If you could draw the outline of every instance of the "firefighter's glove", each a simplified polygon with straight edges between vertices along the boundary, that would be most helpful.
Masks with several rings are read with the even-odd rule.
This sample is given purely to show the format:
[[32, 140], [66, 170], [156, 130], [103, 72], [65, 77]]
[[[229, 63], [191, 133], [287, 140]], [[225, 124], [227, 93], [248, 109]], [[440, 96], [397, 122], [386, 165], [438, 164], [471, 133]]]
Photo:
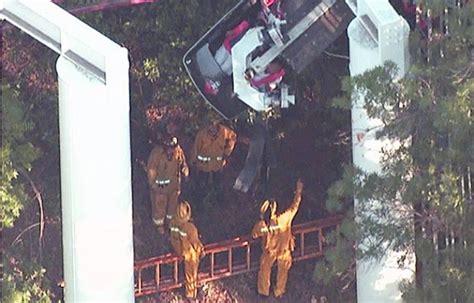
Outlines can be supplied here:
[[223, 166], [226, 166], [229, 162], [229, 157], [231, 156], [227, 155], [225, 155], [222, 157], [223, 161]]
[[303, 191], [304, 185], [301, 179], [298, 179], [296, 185], [296, 192], [301, 193]]

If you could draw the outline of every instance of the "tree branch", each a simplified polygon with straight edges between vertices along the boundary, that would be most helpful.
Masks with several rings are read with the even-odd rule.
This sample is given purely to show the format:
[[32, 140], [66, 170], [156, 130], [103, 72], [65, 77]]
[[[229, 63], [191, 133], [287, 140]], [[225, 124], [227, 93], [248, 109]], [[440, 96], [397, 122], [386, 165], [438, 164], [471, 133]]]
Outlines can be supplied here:
[[40, 226], [39, 233], [39, 247], [40, 261], [42, 258], [42, 243], [44, 232], [44, 224], [45, 226], [44, 217], [44, 213], [43, 202], [42, 198], [41, 193], [38, 189], [35, 184], [26, 171], [22, 168], [18, 169], [28, 180], [29, 181], [33, 191], [35, 195], [34, 197], [38, 202], [40, 216], [38, 225]]

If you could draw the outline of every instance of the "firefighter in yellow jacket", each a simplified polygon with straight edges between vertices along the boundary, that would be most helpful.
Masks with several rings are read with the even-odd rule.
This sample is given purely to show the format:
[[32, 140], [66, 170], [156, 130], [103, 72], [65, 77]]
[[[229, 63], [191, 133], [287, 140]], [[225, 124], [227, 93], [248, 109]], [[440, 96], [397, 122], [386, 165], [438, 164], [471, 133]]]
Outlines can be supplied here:
[[191, 156], [191, 162], [195, 165], [198, 170], [205, 172], [217, 172], [222, 170], [226, 163], [226, 159], [230, 156], [235, 146], [237, 137], [235, 132], [229, 128], [216, 122], [198, 131], [195, 140]]
[[197, 281], [199, 261], [204, 253], [204, 249], [198, 235], [198, 231], [195, 225], [190, 221], [191, 217], [191, 208], [188, 202], [184, 201], [179, 203], [175, 217], [170, 221], [170, 234], [172, 247], [178, 255], [184, 259], [185, 285], [185, 296], [189, 299], [195, 299], [197, 294]]
[[223, 169], [227, 162], [227, 158], [231, 155], [236, 143], [236, 133], [229, 128], [215, 121], [212, 124], [199, 130], [195, 138], [194, 144], [191, 153], [191, 161], [195, 169], [196, 177], [194, 178], [197, 182], [198, 187], [195, 192], [197, 201], [202, 200], [206, 197], [214, 196], [213, 201], [224, 201], [223, 176]]
[[177, 202], [181, 189], [181, 177], [188, 178], [189, 171], [183, 150], [178, 144], [176, 137], [166, 137], [161, 144], [154, 147], [148, 159], [147, 166], [147, 172], [148, 182], [150, 189], [150, 196], [152, 204], [152, 217], [154, 222], [158, 227], [159, 233], [164, 234], [165, 216], [169, 223], [176, 211]]
[[200, 194], [208, 194], [211, 187], [215, 190], [219, 199], [223, 199], [224, 190], [223, 189], [223, 169], [227, 162], [227, 159], [234, 149], [237, 140], [237, 136], [235, 132], [229, 128], [219, 123], [215, 122], [214, 123], [199, 130], [194, 141], [193, 147], [191, 151], [191, 162], [196, 168], [198, 185]]
[[269, 296], [271, 269], [275, 261], [277, 261], [278, 269], [276, 286], [273, 291], [276, 298], [280, 297], [284, 294], [287, 280], [288, 272], [292, 264], [292, 258], [291, 254], [294, 249], [294, 239], [291, 230], [292, 221], [296, 214], [300, 204], [303, 188], [303, 182], [298, 180], [296, 186], [296, 191], [292, 203], [289, 208], [279, 215], [276, 214], [277, 208], [277, 202], [267, 200], [262, 203], [261, 210], [261, 220], [253, 227], [252, 234], [253, 238], [262, 238], [262, 254], [260, 260], [260, 266], [258, 274], [258, 293], [263, 296]]

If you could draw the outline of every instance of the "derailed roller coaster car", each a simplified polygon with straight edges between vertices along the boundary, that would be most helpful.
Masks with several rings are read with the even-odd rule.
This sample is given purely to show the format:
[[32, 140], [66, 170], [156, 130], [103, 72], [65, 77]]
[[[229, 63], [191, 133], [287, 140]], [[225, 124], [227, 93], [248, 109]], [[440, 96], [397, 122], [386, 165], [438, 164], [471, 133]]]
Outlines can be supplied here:
[[[284, 75], [291, 73], [298, 74], [330, 45], [347, 27], [354, 15], [344, 0], [295, 0], [265, 1], [273, 3], [270, 10], [272, 14], [266, 11], [262, 14], [262, 5], [250, 5], [248, 0], [242, 0], [209, 30], [184, 56], [183, 62], [192, 80], [199, 92], [210, 105], [225, 118], [231, 119], [250, 107], [259, 113], [276, 106], [285, 107], [294, 102], [294, 97], [288, 94], [289, 85], [281, 82]], [[247, 193], [263, 164], [269, 160], [263, 161], [265, 148], [272, 149], [263, 121], [257, 120], [253, 126], [250, 145], [245, 165], [235, 182], [234, 189]]]
[[199, 92], [208, 103], [225, 118], [229, 119], [234, 117], [250, 107], [258, 112], [265, 111], [273, 107], [288, 107], [290, 103], [294, 103], [294, 96], [289, 94], [291, 86], [284, 82], [280, 82], [285, 74], [299, 73], [328, 47], [346, 28], [354, 16], [344, 0], [295, 0], [265, 1], [273, 3], [270, 10], [261, 5], [251, 5], [248, 0], [242, 0], [234, 7], [192, 46], [184, 56], [183, 61], [187, 71]]

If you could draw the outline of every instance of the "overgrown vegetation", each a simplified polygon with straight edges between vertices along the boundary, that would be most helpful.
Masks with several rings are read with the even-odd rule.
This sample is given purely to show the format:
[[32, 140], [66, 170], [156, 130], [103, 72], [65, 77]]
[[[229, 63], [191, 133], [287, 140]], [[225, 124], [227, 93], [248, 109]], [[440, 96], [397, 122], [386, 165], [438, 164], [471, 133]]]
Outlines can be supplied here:
[[[403, 253], [398, 262], [403, 263], [408, 254], [415, 252], [417, 265], [416, 281], [401, 285], [405, 302], [470, 302], [474, 300], [474, 286], [472, 282], [474, 270], [474, 226], [472, 218], [474, 214], [472, 169], [474, 164], [473, 118], [474, 98], [474, 69], [473, 26], [474, 6], [470, 3], [461, 8], [450, 8], [447, 22], [449, 31], [443, 33], [434, 31], [428, 39], [416, 32], [412, 34], [412, 67], [404, 79], [396, 80], [396, 67], [390, 63], [345, 81], [346, 100], [338, 99], [338, 105], [350, 109], [350, 97], [365, 94], [364, 106], [370, 118], [380, 120], [384, 126], [377, 134], [378, 138], [392, 143], [391, 147], [382, 150], [381, 174], [367, 173], [349, 163], [343, 178], [331, 187], [326, 207], [333, 212], [347, 209], [347, 219], [341, 229], [342, 238], [328, 237], [328, 242], [335, 244], [335, 249], [316, 267], [315, 276], [327, 283], [344, 276], [350, 284], [354, 280], [353, 245], [357, 239], [373, 239], [364, 248], [357, 246], [358, 257], [365, 259], [377, 259], [384, 255], [387, 247]], [[425, 9], [431, 10], [434, 16], [441, 15], [444, 1], [424, 1]], [[358, 200], [356, 211], [359, 220], [357, 226], [354, 220], [353, 198]]]
[[[59, 209], [59, 200], [50, 201], [47, 192], [39, 192], [37, 185], [42, 187], [35, 180], [39, 170], [46, 168], [39, 162], [42, 157], [42, 150], [38, 147], [40, 143], [36, 136], [41, 134], [32, 135], [33, 131], [37, 132], [36, 121], [32, 116], [30, 110], [34, 105], [24, 101], [18, 89], [5, 84], [2, 88], [2, 141], [1, 154], [2, 176], [0, 193], [1, 199], [0, 214], [2, 230], [5, 234], [2, 247], [3, 251], [4, 271], [2, 287], [2, 297], [5, 302], [50, 302], [50, 292], [47, 287], [48, 281], [45, 277], [45, 271], [40, 260], [42, 256], [42, 243], [46, 221], [55, 216], [52, 212], [45, 215], [44, 210], [43, 199], [48, 199], [47, 203], [49, 208], [55, 204]], [[51, 187], [59, 188], [54, 183], [57, 179], [51, 178]], [[40, 231], [32, 236], [31, 231]]]
[[[54, 62], [56, 55], [25, 34], [8, 25], [2, 32], [2, 74], [6, 83], [2, 87], [2, 147], [1, 154], [2, 172], [0, 216], [3, 225], [5, 274], [3, 280], [3, 299], [8, 298], [7, 302], [45, 302], [59, 299], [61, 290], [56, 285], [62, 281], [62, 264], [60, 212], [57, 88]], [[164, 1], [160, 3], [119, 9], [108, 12], [100, 12], [81, 17], [84, 21], [129, 49], [131, 66], [131, 108], [132, 130], [135, 146], [143, 145], [143, 149], [134, 149], [134, 158], [143, 160], [147, 155], [146, 147], [157, 127], [165, 127], [169, 121], [182, 114], [183, 109], [193, 113], [187, 127], [192, 131], [205, 121], [207, 109], [203, 102], [197, 102], [196, 94], [182, 67], [181, 60], [183, 54], [194, 41], [232, 2], [227, 0], [212, 4], [207, 1], [191, 1], [185, 5], [174, 1]], [[160, 121], [150, 121], [146, 114], [151, 107], [161, 111]], [[82, 1], [64, 1], [59, 4], [69, 7], [86, 4]], [[135, 161], [134, 171], [138, 176], [142, 167]], [[199, 10], [205, 9], [207, 14], [194, 14]]]

